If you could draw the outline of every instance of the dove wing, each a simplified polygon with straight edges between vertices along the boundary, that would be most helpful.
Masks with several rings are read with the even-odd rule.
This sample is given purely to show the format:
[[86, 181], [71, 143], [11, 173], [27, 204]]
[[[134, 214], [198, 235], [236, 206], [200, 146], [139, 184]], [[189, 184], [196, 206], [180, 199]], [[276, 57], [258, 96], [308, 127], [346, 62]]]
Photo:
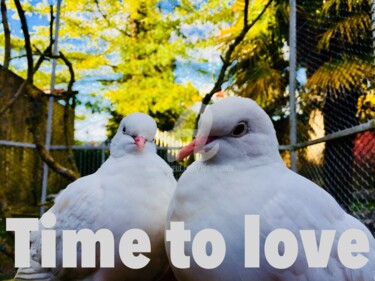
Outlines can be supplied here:
[[[53, 206], [48, 212], [53, 213], [56, 217], [56, 226], [52, 229], [56, 230], [56, 268], [46, 269], [41, 267], [41, 231], [31, 233], [31, 244], [30, 248], [31, 254], [31, 268], [20, 268], [16, 275], [15, 280], [75, 280], [86, 276], [97, 269], [84, 269], [80, 268], [68, 269], [62, 268], [62, 230], [78, 230], [86, 228], [96, 231], [105, 225], [105, 219], [101, 211], [101, 200], [103, 197], [103, 189], [99, 178], [95, 173], [89, 176], [83, 177], [68, 185], [66, 189], [59, 193]], [[40, 224], [40, 230], [45, 228]]]
[[[365, 226], [356, 219], [344, 212], [331, 195], [312, 182], [294, 173], [282, 165], [272, 165], [246, 170], [223, 171], [216, 168], [203, 170], [195, 162], [189, 170], [180, 178], [176, 191], [171, 201], [168, 216], [168, 221], [185, 221], [185, 229], [191, 230], [192, 239], [201, 229], [212, 228], [217, 230], [223, 235], [226, 242], [226, 254], [223, 263], [215, 269], [210, 271], [204, 270], [191, 259], [191, 270], [176, 270], [176, 275], [182, 280], [208, 280], [214, 276], [218, 280], [254, 281], [252, 280], [273, 281], [334, 281], [338, 280], [353, 281], [373, 281], [375, 274], [374, 264], [375, 260], [374, 254], [375, 248], [374, 239]], [[264, 244], [267, 236], [274, 230], [279, 228], [286, 229], [292, 232], [297, 239], [299, 248], [297, 261], [290, 267], [284, 270], [278, 270], [269, 265], [264, 254]], [[351, 228], [358, 228], [366, 234], [370, 243], [370, 253], [365, 254], [369, 260], [368, 264], [360, 270], [349, 270], [343, 266], [337, 255], [337, 243], [340, 236], [344, 231]], [[317, 242], [319, 247], [321, 230], [336, 230], [335, 239], [327, 269], [310, 269], [307, 264], [304, 250], [300, 237], [299, 230], [316, 230]], [[245, 215], [260, 215], [260, 268], [244, 268], [244, 221]], [[186, 243], [185, 251], [186, 255], [192, 256], [191, 244]], [[167, 251], [170, 249], [167, 243]]]

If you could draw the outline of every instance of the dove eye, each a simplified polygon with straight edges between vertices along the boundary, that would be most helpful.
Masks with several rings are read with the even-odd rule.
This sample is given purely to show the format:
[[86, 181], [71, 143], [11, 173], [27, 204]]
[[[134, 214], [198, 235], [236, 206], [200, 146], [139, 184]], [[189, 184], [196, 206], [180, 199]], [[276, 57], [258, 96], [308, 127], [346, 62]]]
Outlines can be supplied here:
[[248, 126], [246, 122], [241, 122], [233, 129], [232, 134], [233, 137], [240, 137], [246, 134], [248, 130]]
[[126, 127], [124, 126], [122, 130], [123, 134], [126, 134]]

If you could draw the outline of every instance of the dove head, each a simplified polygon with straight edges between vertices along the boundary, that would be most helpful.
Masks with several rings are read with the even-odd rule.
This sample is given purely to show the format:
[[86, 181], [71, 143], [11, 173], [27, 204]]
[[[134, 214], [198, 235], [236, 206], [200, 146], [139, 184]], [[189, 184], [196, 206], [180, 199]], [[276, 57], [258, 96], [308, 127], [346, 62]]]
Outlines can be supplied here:
[[140, 153], [144, 151], [155, 151], [155, 145], [153, 142], [157, 127], [156, 123], [153, 118], [146, 114], [142, 113], [134, 113], [125, 117], [121, 122], [116, 134], [113, 138], [110, 145], [111, 155], [114, 157], [121, 157], [129, 153]]
[[254, 101], [248, 98], [234, 97], [230, 97], [213, 104], [208, 107], [202, 115], [199, 122], [197, 136], [194, 141], [189, 144], [180, 151], [177, 160], [181, 160], [186, 157], [194, 153], [201, 153], [203, 161], [207, 163], [227, 163], [230, 161], [237, 161], [245, 158], [254, 165], [259, 165], [266, 164], [281, 160], [278, 150], [278, 143], [273, 125], [269, 117], [261, 107]]

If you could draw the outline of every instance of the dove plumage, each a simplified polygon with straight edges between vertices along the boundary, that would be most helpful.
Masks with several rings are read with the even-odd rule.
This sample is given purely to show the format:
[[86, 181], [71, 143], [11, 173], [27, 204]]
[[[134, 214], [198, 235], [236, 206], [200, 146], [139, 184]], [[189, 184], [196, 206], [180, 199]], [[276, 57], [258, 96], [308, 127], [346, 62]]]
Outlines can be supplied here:
[[[214, 269], [207, 270], [200, 267], [191, 258], [191, 267], [187, 269], [172, 268], [178, 281], [339, 281], [375, 281], [375, 240], [366, 227], [356, 219], [345, 212], [327, 192], [312, 182], [288, 169], [279, 156], [276, 135], [271, 121], [265, 112], [252, 100], [238, 97], [232, 97], [213, 104], [202, 116], [199, 124], [197, 138], [181, 152], [180, 158], [201, 150], [202, 158], [194, 162], [181, 176], [169, 207], [167, 228], [170, 221], [183, 221], [193, 237], [202, 229], [213, 228], [222, 234], [226, 243], [226, 255], [221, 265]], [[296, 261], [291, 267], [284, 269], [277, 269], [269, 265], [264, 254], [264, 242], [269, 233], [278, 228], [291, 230], [298, 240], [298, 256]], [[337, 240], [343, 232], [352, 228], [359, 229], [365, 233], [370, 243], [370, 253], [363, 253], [369, 260], [366, 266], [357, 270], [352, 270], [343, 266], [338, 257], [337, 250]], [[337, 230], [327, 268], [308, 268], [304, 251], [298, 230], [316, 230], [319, 242], [321, 230]], [[244, 241], [244, 215], [260, 215], [260, 268], [245, 268]], [[191, 243], [185, 243], [185, 254], [192, 257]], [[169, 256], [169, 243], [166, 247]]]
[[[155, 121], [146, 114], [134, 113], [123, 119], [116, 134], [111, 143], [111, 154], [109, 158], [94, 174], [80, 178], [71, 184], [57, 196], [55, 203], [48, 212], [53, 213], [56, 217], [56, 224], [54, 228], [57, 234], [57, 253], [56, 268], [44, 269], [40, 267], [41, 260], [40, 249], [40, 232], [32, 232], [31, 245], [31, 268], [21, 268], [17, 273], [15, 280], [112, 280], [116, 281], [127, 280], [157, 280], [168, 269], [168, 262], [164, 247], [164, 228], [168, 203], [174, 190], [176, 183], [171, 169], [156, 153], [156, 148], [153, 140], [156, 129]], [[108, 229], [114, 234], [115, 250], [115, 268], [99, 268], [100, 260], [97, 252], [96, 268], [62, 268], [62, 230], [79, 230], [85, 228], [95, 232], [100, 229]], [[118, 252], [119, 240], [126, 231], [134, 228], [143, 229], [148, 235], [151, 242], [151, 253], [145, 255], [150, 258], [149, 264], [142, 269], [136, 270], [127, 268], [121, 261]], [[78, 252], [78, 261], [80, 256]]]

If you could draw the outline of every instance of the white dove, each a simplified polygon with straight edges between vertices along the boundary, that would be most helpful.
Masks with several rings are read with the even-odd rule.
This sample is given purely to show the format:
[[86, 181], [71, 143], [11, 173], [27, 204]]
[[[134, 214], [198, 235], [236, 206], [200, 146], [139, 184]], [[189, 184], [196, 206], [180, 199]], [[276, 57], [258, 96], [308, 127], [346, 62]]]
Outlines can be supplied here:
[[[57, 196], [55, 203], [48, 213], [53, 213], [56, 217], [56, 224], [54, 228], [57, 234], [56, 259], [56, 267], [51, 269], [41, 268], [41, 232], [32, 232], [31, 241], [31, 268], [20, 268], [16, 275], [15, 280], [104, 280], [102, 281], [158, 280], [168, 268], [168, 261], [164, 246], [164, 231], [168, 204], [176, 185], [171, 169], [156, 153], [156, 147], [153, 141], [156, 130], [156, 122], [149, 116], [142, 113], [132, 113], [122, 120], [117, 132], [110, 145], [110, 158], [93, 174], [76, 180]], [[100, 229], [108, 229], [113, 233], [115, 245], [115, 268], [101, 268], [99, 254], [96, 250], [96, 268], [62, 268], [62, 230], [89, 229], [95, 232]], [[143, 269], [131, 269], [125, 266], [120, 259], [119, 250], [119, 241], [122, 235], [129, 229], [141, 229], [148, 234], [151, 244], [151, 252], [143, 254], [151, 259]]]
[[[278, 151], [278, 143], [273, 125], [269, 117], [253, 100], [237, 97], [230, 97], [216, 103], [209, 107], [202, 116], [199, 124], [197, 137], [193, 142], [182, 149], [178, 158], [180, 160], [195, 152], [201, 152], [203, 157], [190, 165], [180, 178], [170, 204], [168, 212], [167, 231], [171, 222], [184, 222], [184, 228], [191, 231], [191, 240], [201, 230], [209, 228], [217, 230], [223, 236], [226, 247], [226, 253], [222, 263], [214, 269], [205, 269], [198, 265], [193, 256], [192, 242], [185, 242], [185, 256], [190, 257], [190, 268], [172, 267], [178, 281], [337, 281], [375, 281], [375, 240], [366, 227], [356, 219], [345, 212], [329, 194], [312, 182], [288, 169], [283, 162]], [[279, 228], [291, 231], [298, 240], [298, 249], [296, 261], [288, 268], [278, 269], [270, 265], [264, 251], [265, 238], [274, 230]], [[352, 270], [346, 267], [340, 262], [337, 251], [338, 239], [344, 231], [351, 228], [360, 229], [369, 240], [370, 251], [362, 255], [368, 258], [368, 263], [360, 269]], [[309, 268], [301, 240], [299, 230], [315, 230], [319, 247], [321, 230], [336, 230], [332, 249], [326, 268]], [[244, 224], [244, 215], [259, 215], [260, 223], [259, 244], [259, 267], [245, 267]], [[171, 261], [171, 243], [167, 238], [166, 245], [167, 252]], [[282, 242], [278, 247], [279, 255], [283, 255]], [[209, 257], [213, 248], [206, 253]]]

